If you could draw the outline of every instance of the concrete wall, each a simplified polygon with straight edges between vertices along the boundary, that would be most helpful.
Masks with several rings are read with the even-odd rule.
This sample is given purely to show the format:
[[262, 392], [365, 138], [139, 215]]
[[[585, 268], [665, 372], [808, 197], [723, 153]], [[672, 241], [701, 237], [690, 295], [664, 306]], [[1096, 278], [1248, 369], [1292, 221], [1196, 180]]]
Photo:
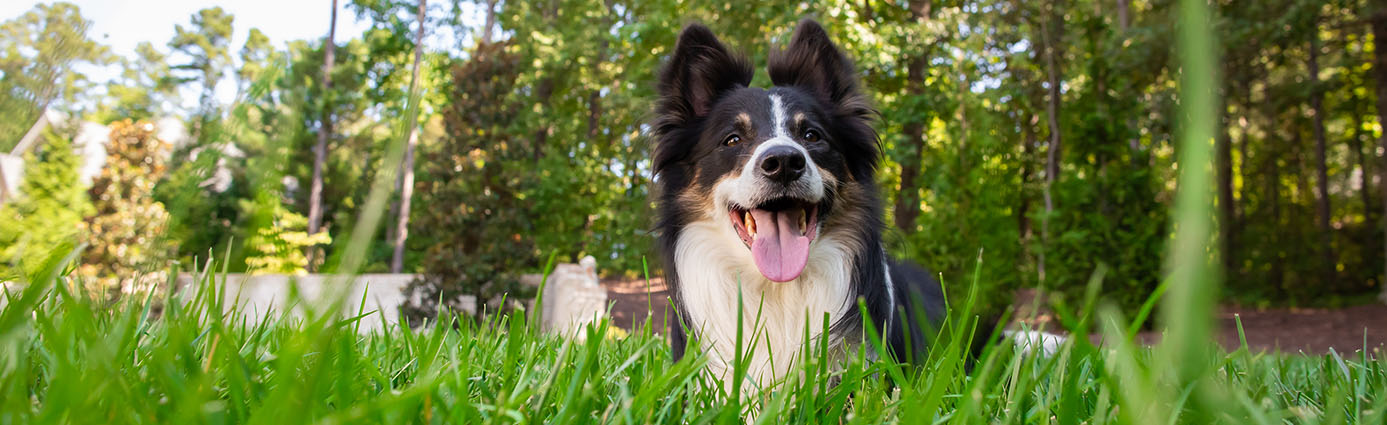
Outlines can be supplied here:
[[[250, 275], [235, 273], [217, 276], [218, 284], [224, 283], [223, 300], [227, 314], [236, 309], [253, 322], [288, 311], [297, 316], [302, 316], [304, 303], [323, 303], [345, 296], [344, 317], [355, 316], [364, 301], [364, 313], [376, 312], [361, 319], [360, 332], [382, 329], [400, 322], [399, 307], [409, 300], [405, 289], [418, 276], [413, 274], [363, 274], [347, 282], [334, 275]], [[541, 326], [545, 330], [573, 335], [585, 324], [599, 319], [606, 314], [606, 291], [598, 284], [594, 264], [564, 264], [558, 265], [546, 284]], [[192, 296], [194, 277], [186, 273], [180, 275], [178, 282], [185, 296]], [[476, 313], [475, 297], [464, 296], [459, 298], [462, 309], [470, 313]], [[522, 284], [538, 286], [543, 279], [538, 275], [521, 276]], [[290, 305], [290, 291], [295, 284], [301, 296], [299, 304]], [[534, 300], [526, 300], [525, 305], [532, 306]]]
[[[362, 318], [360, 329], [365, 332], [399, 322], [399, 308], [406, 300], [405, 288], [417, 276], [412, 274], [363, 274], [350, 281], [341, 281], [339, 276], [327, 275], [252, 275], [233, 273], [224, 275], [217, 275], [218, 283], [224, 283], [223, 300], [227, 314], [234, 309], [245, 315], [252, 322], [261, 320], [271, 315], [280, 315], [292, 306], [292, 313], [298, 316], [303, 314], [303, 303], [320, 303], [329, 302], [337, 296], [345, 296], [344, 317], [355, 316], [365, 299], [364, 312], [378, 312]], [[185, 273], [178, 276], [180, 288], [192, 289], [193, 276]], [[290, 294], [292, 285], [297, 285], [301, 298], [300, 304], [290, 306]], [[475, 300], [469, 297], [462, 302], [465, 310], [470, 305], [475, 306]]]
[[[364, 333], [392, 326], [400, 321], [399, 307], [409, 300], [405, 290], [418, 276], [413, 274], [364, 274], [348, 280], [332, 275], [253, 275], [233, 273], [216, 275], [217, 288], [221, 293], [225, 313], [239, 312], [250, 322], [257, 322], [289, 312], [293, 316], [302, 317], [306, 307], [322, 308], [334, 299], [344, 298], [342, 317], [354, 317], [364, 304], [363, 313], [372, 313], [360, 319], [360, 331]], [[607, 316], [607, 292], [598, 282], [594, 263], [590, 257], [578, 264], [561, 264], [556, 267], [545, 286], [541, 327], [547, 331], [582, 337], [582, 327]], [[179, 298], [192, 299], [201, 288], [193, 275], [185, 273], [178, 275]], [[461, 308], [470, 313], [476, 313], [476, 302], [473, 296], [463, 296], [458, 299]], [[542, 275], [521, 275], [520, 280], [523, 285], [538, 287], [543, 280]], [[12, 282], [0, 282], [0, 286], [11, 293], [22, 291], [23, 285]], [[296, 287], [301, 297], [291, 301], [291, 292]], [[534, 300], [524, 300], [526, 308], [533, 307]], [[6, 305], [6, 299], [0, 295], [0, 309]]]

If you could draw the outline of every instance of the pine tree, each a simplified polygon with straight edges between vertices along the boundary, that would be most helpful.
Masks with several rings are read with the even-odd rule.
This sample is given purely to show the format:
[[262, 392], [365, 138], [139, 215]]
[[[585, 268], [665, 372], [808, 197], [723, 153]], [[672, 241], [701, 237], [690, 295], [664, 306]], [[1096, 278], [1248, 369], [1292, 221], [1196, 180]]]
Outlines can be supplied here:
[[73, 152], [70, 140], [48, 134], [46, 142], [38, 154], [26, 155], [28, 167], [21, 189], [21, 195], [13, 202], [0, 206], [0, 280], [21, 279], [31, 273], [56, 249], [70, 249], [75, 245], [81, 230], [82, 217], [92, 212], [92, 206], [77, 177], [81, 159]]

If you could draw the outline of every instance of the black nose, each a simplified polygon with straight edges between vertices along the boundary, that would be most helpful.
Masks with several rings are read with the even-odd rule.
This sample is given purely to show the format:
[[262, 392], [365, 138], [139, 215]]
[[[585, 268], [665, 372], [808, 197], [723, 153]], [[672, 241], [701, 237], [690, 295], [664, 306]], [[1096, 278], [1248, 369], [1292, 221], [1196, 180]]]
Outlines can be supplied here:
[[806, 162], [806, 158], [799, 150], [789, 146], [777, 146], [767, 149], [764, 153], [758, 167], [762, 175], [771, 180], [784, 184], [794, 181], [804, 173]]

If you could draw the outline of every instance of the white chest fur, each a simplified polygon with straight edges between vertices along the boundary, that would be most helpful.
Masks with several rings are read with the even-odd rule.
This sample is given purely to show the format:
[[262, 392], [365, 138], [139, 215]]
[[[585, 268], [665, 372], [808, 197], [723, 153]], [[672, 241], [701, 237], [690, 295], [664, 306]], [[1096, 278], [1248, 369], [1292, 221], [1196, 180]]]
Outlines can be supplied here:
[[[787, 375], [800, 355], [806, 332], [816, 342], [823, 331], [824, 314], [833, 324], [854, 306], [851, 284], [855, 246], [851, 241], [825, 234], [812, 243], [806, 268], [799, 278], [789, 282], [778, 283], [766, 279], [760, 274], [743, 242], [720, 221], [707, 219], [687, 225], [679, 235], [674, 252], [684, 319], [702, 348], [710, 357], [709, 369], [725, 380], [730, 379], [736, 344], [738, 314], [742, 316], [742, 352], [748, 361], [748, 377], [763, 387]], [[830, 337], [830, 345], [843, 343]]]

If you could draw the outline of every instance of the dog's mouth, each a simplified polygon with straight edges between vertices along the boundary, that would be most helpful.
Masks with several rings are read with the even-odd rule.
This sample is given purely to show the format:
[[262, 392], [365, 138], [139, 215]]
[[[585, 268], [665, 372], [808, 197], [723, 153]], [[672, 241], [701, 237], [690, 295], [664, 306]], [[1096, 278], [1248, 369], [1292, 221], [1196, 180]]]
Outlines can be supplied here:
[[760, 204], [753, 208], [748, 209], [733, 205], [730, 209], [729, 216], [739, 236], [750, 250], [757, 268], [767, 279], [777, 282], [786, 282], [796, 279], [803, 271], [807, 262], [810, 244], [817, 236], [819, 207], [816, 203], [793, 198], [777, 198]]

